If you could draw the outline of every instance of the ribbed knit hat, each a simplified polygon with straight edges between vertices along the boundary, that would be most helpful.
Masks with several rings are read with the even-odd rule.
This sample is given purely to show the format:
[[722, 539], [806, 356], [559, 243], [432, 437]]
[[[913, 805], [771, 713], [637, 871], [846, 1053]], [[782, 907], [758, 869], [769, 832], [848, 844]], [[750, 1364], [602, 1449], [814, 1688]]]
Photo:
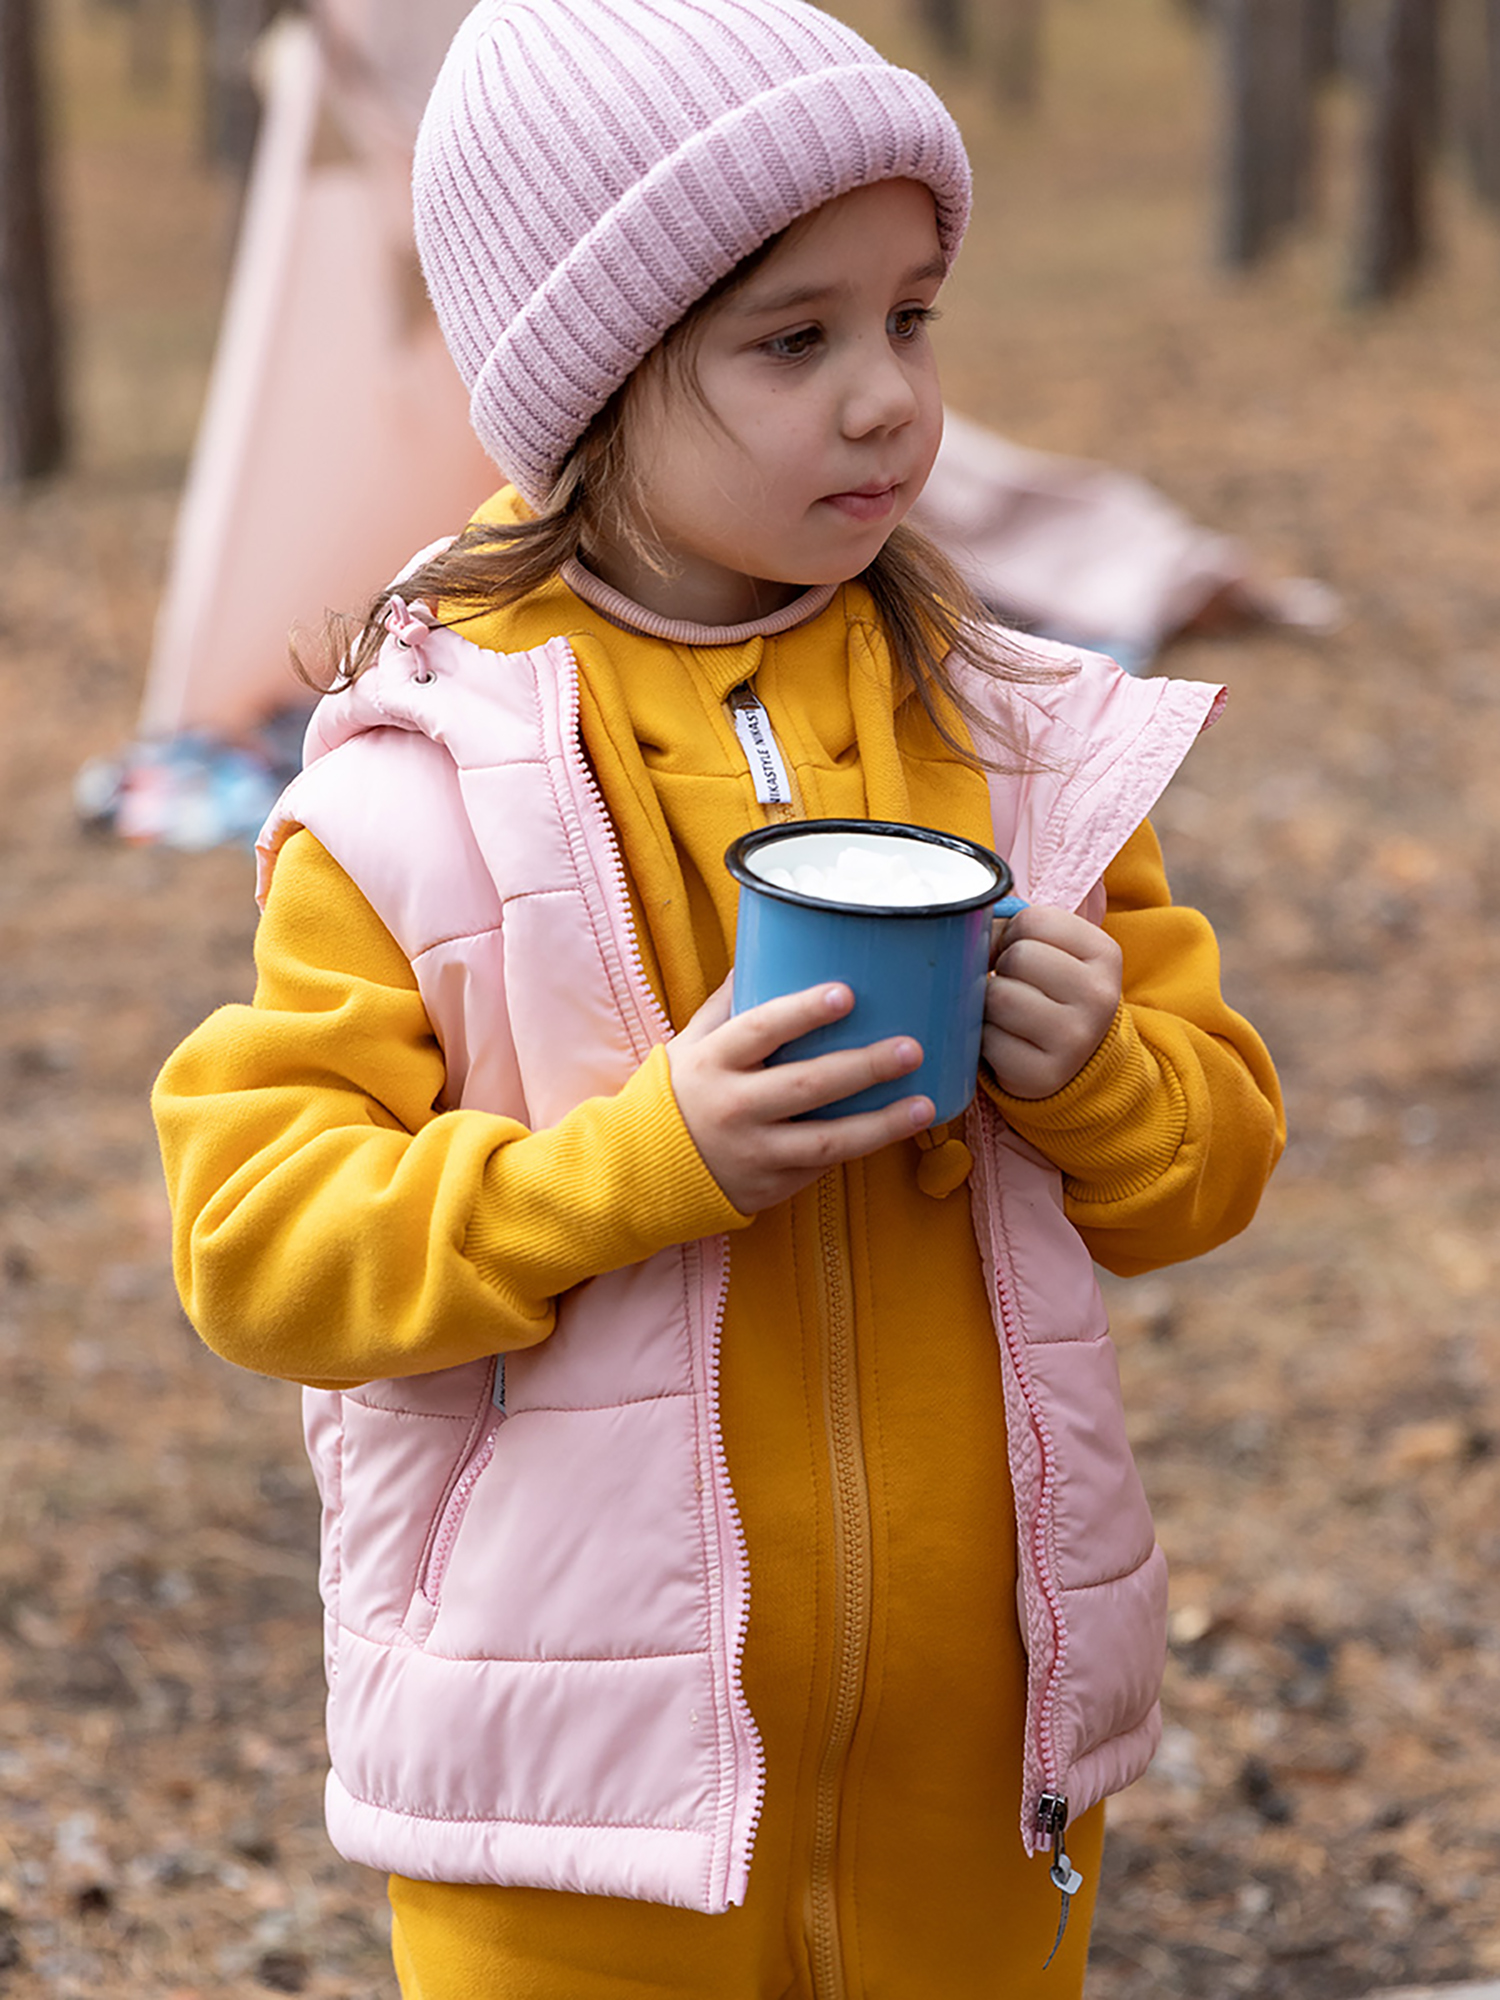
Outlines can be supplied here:
[[429, 289], [449, 348], [471, 393], [471, 417], [480, 441], [531, 504], [544, 502], [571, 447], [639, 362], [704, 293], [766, 239], [840, 194], [889, 178], [915, 178], [933, 190], [943, 251], [951, 264], [967, 222], [971, 180], [962, 141], [950, 116], [925, 81], [888, 63], [848, 27], [799, 0], [482, 0], [460, 27], [434, 87], [419, 133], [413, 170], [416, 235]]

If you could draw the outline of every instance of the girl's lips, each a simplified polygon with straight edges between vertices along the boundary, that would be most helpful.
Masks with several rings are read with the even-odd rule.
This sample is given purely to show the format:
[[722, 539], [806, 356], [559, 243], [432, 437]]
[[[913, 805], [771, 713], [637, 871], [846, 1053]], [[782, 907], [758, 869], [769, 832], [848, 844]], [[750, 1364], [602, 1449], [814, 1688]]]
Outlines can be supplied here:
[[896, 482], [876, 489], [869, 488], [826, 495], [826, 502], [857, 521], [874, 521], [883, 518], [894, 508], [898, 487]]

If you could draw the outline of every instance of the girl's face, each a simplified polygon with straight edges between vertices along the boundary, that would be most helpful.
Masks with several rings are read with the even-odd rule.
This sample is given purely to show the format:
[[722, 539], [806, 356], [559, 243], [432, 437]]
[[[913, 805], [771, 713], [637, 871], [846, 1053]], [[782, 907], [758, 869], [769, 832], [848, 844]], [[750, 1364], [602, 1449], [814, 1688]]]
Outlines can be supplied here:
[[702, 315], [683, 369], [657, 363], [640, 369], [626, 396], [623, 439], [641, 528], [666, 560], [663, 575], [621, 536], [590, 544], [588, 559], [596, 570], [635, 601], [664, 615], [718, 625], [766, 616], [809, 585], [847, 581], [868, 566], [923, 489], [941, 439], [943, 406], [927, 327], [944, 272], [932, 196], [923, 184], [903, 180], [876, 183], [833, 200], [791, 229], [749, 275]]

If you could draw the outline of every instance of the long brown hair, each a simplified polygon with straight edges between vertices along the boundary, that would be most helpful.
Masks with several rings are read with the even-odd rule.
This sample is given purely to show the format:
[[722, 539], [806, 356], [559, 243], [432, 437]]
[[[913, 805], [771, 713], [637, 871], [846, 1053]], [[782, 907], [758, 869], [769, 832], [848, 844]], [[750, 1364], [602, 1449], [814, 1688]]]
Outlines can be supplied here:
[[[748, 277], [790, 231], [765, 243], [710, 289], [654, 349], [594, 419], [568, 457], [544, 506], [525, 520], [471, 523], [450, 545], [401, 579], [403, 598], [440, 608], [443, 623], [454, 627], [519, 600], [554, 579], [565, 562], [578, 556], [587, 566], [591, 545], [627, 543], [651, 568], [670, 576], [670, 560], [652, 538], [625, 438], [632, 390], [649, 371], [664, 370], [688, 393], [702, 397], [694, 363], [695, 335], [709, 310]], [[1030, 763], [1016, 735], [979, 708], [960, 688], [955, 661], [987, 678], [1013, 683], [1052, 683], [1071, 671], [998, 626], [956, 566], [922, 532], [903, 522], [859, 578], [872, 597], [903, 684], [911, 691], [943, 742], [965, 759], [987, 768], [1013, 768]], [[327, 622], [325, 672], [319, 677], [298, 660], [298, 673], [321, 692], [346, 688], [373, 662], [385, 637], [383, 619], [391, 592], [382, 591], [359, 620], [335, 615]], [[988, 754], [965, 739], [962, 724], [1000, 746], [1001, 755]]]

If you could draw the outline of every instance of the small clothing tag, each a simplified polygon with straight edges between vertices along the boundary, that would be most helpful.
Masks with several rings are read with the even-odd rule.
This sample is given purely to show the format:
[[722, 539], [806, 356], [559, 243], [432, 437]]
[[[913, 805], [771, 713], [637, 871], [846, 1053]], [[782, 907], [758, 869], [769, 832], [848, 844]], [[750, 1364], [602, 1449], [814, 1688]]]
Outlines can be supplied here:
[[506, 1358], [504, 1354], [497, 1354], [492, 1399], [493, 1406], [503, 1413], [505, 1412], [506, 1380]]
[[1061, 1901], [1058, 1929], [1049, 1955], [1043, 1967], [1044, 1972], [1049, 1968], [1061, 1947], [1067, 1929], [1072, 1899], [1082, 1885], [1083, 1877], [1072, 1865], [1066, 1853], [1061, 1850], [1060, 1838], [1054, 1861], [1049, 1872], [1052, 1883], [1060, 1891]]
[[747, 683], [735, 689], [729, 697], [731, 719], [753, 776], [757, 801], [770, 804], [789, 804], [794, 801], [791, 783], [766, 711]]
[[1063, 1853], [1050, 1871], [1051, 1880], [1065, 1898], [1070, 1898], [1076, 1894], [1082, 1885], [1083, 1878], [1080, 1872], [1073, 1868], [1067, 1855]]

